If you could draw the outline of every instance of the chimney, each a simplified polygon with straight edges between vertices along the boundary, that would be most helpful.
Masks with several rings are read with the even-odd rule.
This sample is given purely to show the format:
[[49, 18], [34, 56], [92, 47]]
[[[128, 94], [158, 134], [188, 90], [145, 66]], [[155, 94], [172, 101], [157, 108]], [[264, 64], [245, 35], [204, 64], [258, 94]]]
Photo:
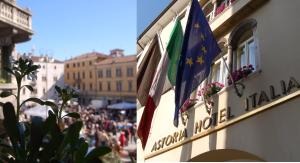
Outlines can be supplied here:
[[113, 57], [123, 57], [124, 55], [124, 50], [122, 49], [114, 49], [110, 51], [110, 56]]

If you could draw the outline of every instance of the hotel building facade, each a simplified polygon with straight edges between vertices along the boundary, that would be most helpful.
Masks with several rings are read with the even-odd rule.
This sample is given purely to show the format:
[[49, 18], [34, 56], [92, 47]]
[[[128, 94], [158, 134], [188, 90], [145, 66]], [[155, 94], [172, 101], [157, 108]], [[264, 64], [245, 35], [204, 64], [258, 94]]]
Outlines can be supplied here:
[[[210, 105], [201, 97], [197, 95], [198, 102], [184, 113], [180, 119], [178, 128], [173, 126], [173, 120], [175, 109], [175, 93], [173, 89], [163, 94], [159, 104], [155, 111], [149, 136], [145, 149], [143, 151], [140, 140], [137, 143], [138, 161], [299, 161], [300, 157], [298, 149], [300, 142], [300, 73], [300, 52], [298, 44], [300, 24], [299, 13], [300, 1], [264, 0], [200, 0], [199, 2], [222, 51], [212, 64], [211, 73], [206, 81], [199, 86], [198, 91], [209, 83], [214, 82], [224, 83], [225, 87], [210, 98], [214, 105]], [[145, 47], [154, 37], [156, 33], [160, 31], [161, 41], [165, 48], [174, 24], [174, 18], [177, 14], [181, 20], [183, 31], [185, 30], [190, 0], [174, 0], [150, 25], [139, 37], [137, 41], [138, 53], [142, 52]], [[228, 83], [228, 73], [224, 62], [228, 63], [230, 71], [234, 72], [245, 66], [252, 65], [254, 69], [247, 77], [239, 80], [245, 87], [236, 86], [242, 97], [238, 96], [234, 87]], [[137, 108], [137, 122], [139, 123], [144, 108]], [[144, 58], [140, 54], [138, 63]]]

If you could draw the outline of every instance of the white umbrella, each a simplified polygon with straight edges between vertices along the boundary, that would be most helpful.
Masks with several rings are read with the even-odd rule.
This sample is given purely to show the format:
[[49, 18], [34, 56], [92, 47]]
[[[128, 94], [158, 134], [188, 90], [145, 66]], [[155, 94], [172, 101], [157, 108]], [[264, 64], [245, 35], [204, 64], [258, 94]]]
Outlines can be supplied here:
[[[51, 108], [44, 105], [37, 105], [37, 106], [30, 108], [24, 111], [24, 115], [25, 114], [28, 116], [38, 116], [44, 118], [42, 119], [46, 119], [46, 118], [48, 115], [48, 110], [52, 110]], [[63, 111], [62, 112], [62, 116], [66, 115], [67, 113]]]
[[109, 109], [116, 109], [123, 110], [121, 109], [127, 110], [132, 109], [136, 109], [136, 104], [135, 103], [121, 102], [122, 103], [113, 104], [108, 106]]

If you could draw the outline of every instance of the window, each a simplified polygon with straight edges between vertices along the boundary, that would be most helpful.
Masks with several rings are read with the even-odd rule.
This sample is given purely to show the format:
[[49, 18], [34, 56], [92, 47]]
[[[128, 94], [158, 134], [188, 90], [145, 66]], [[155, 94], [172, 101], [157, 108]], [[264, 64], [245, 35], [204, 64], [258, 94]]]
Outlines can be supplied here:
[[47, 79], [46, 75], [45, 77], [44, 75], [42, 78], [42, 81], [46, 81]]
[[231, 54], [233, 59], [232, 66], [232, 70], [234, 71], [239, 69], [243, 67], [244, 66], [252, 65], [254, 69], [254, 71], [257, 70], [259, 66], [258, 61], [259, 63], [259, 57], [256, 42], [255, 36], [256, 22], [254, 19], [250, 19], [243, 22], [235, 29], [233, 31], [230, 37], [229, 44], [232, 48], [232, 54]]
[[75, 81], [76, 78], [75, 71], [73, 74], [73, 78]]
[[128, 91], [131, 92], [132, 90], [132, 81], [128, 81]]
[[3, 46], [1, 47], [0, 45], [0, 73], [1, 83], [11, 83], [11, 76], [8, 72], [4, 70], [4, 67], [9, 67], [11, 66], [11, 62], [10, 59], [12, 56], [12, 51], [14, 47], [15, 46], [11, 45], [9, 46]]
[[56, 66], [54, 66], [55, 71], [56, 70]]
[[237, 57], [236, 64], [236, 69], [238, 69], [244, 66], [246, 66], [252, 64], [254, 68], [255, 66], [255, 47], [253, 37], [251, 37], [246, 40], [238, 45], [238, 48], [236, 52]]
[[35, 87], [31, 93], [32, 94], [37, 94], [37, 89]]
[[77, 73], [77, 78], [80, 79], [80, 72]]
[[93, 84], [91, 82], [90, 84], [90, 90], [94, 89], [93, 88]]
[[127, 77], [133, 77], [133, 68], [131, 67], [129, 68], [127, 68]]
[[85, 91], [85, 83], [82, 84], [83, 91]]
[[102, 78], [103, 76], [103, 71], [102, 70], [98, 70], [98, 78]]
[[214, 65], [212, 69], [212, 75], [211, 82], [222, 82], [220, 81], [221, 79], [221, 73], [220, 75], [221, 69], [220, 71], [221, 68], [220, 63], [218, 63]]
[[116, 75], [117, 77], [121, 77], [122, 75], [122, 73], [121, 68], [117, 68], [116, 71]]
[[23, 95], [27, 94], [26, 93], [26, 88], [23, 88]]
[[69, 73], [67, 73], [67, 79], [69, 79]]
[[82, 72], [82, 77], [84, 80], [85, 76], [85, 72]]
[[69, 68], [69, 64], [67, 64], [66, 67]]
[[102, 91], [102, 82], [99, 82], [99, 91]]
[[[226, 68], [226, 66], [222, 58], [221, 58], [219, 59], [218, 59], [212, 67], [210, 76], [210, 80], [211, 84], [213, 82], [217, 82], [221, 83], [225, 85], [227, 79], [228, 71]], [[223, 56], [225, 61], [227, 62], [227, 56]]]
[[73, 63], [73, 67], [76, 67], [76, 65], [77, 64]]
[[118, 81], [116, 82], [117, 90], [118, 91], [120, 91], [118, 92], [122, 91], [122, 81]]
[[45, 69], [45, 65], [43, 65], [42, 68]]
[[46, 93], [46, 89], [44, 87], [43, 89], [43, 95], [47, 94]]
[[106, 72], [106, 77], [110, 78], [111, 76], [111, 69], [107, 69]]
[[77, 63], [77, 67], [80, 67], [80, 63]]
[[92, 65], [92, 61], [89, 61], [89, 65]]
[[53, 82], [54, 80], [56, 82], [58, 79], [55, 75], [53, 78]]
[[82, 66], [85, 66], [85, 62], [82, 62]]
[[110, 82], [107, 82], [107, 91], [111, 91], [111, 86]]
[[90, 71], [89, 74], [90, 78], [92, 78], [92, 71]]

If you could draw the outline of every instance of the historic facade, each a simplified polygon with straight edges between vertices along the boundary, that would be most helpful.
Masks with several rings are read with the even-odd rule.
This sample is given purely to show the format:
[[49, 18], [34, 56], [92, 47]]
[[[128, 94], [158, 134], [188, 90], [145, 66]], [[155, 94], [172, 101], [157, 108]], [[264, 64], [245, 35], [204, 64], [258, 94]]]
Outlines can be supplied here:
[[32, 60], [35, 65], [39, 65], [40, 67], [37, 74], [37, 79], [35, 80], [29, 80], [26, 78], [24, 78], [23, 84], [30, 85], [33, 87], [33, 92], [29, 91], [28, 89], [24, 88], [21, 90], [21, 101], [25, 100], [30, 97], [34, 97], [39, 98], [46, 100], [50, 99], [55, 100], [56, 100], [57, 96], [55, 93], [55, 85], [60, 86], [60, 87], [64, 86], [64, 76], [63, 78], [64, 70], [64, 63], [61, 61], [55, 59], [46, 55], [42, 56], [33, 56], [35, 55], [29, 53], [21, 56], [20, 57], [28, 58]]
[[[173, 119], [175, 108], [175, 93], [173, 89], [162, 95], [161, 100], [155, 111], [147, 144], [144, 151], [139, 140], [138, 142], [138, 160], [143, 161], [299, 161], [298, 148], [300, 144], [299, 116], [300, 112], [300, 79], [299, 70], [300, 52], [298, 44], [300, 23], [298, 19], [298, 12], [300, 5], [300, 1], [264, 0], [199, 0], [201, 5], [213, 32], [221, 47], [222, 51], [211, 66], [211, 73], [207, 80], [202, 83], [198, 90], [213, 82], [218, 82], [226, 85], [219, 92], [203, 100], [203, 96], [197, 96], [197, 103], [184, 112], [179, 122], [179, 127], [173, 127]], [[165, 47], [167, 43], [174, 23], [174, 17], [178, 14], [184, 31], [189, 9], [189, 0], [172, 1], [172, 2], [139, 37], [137, 41], [139, 54], [157, 33], [161, 31], [161, 40]], [[235, 77], [236, 82], [241, 83], [235, 88], [227, 77], [228, 73], [224, 61], [228, 64], [232, 75], [247, 71], [247, 75]], [[138, 123], [143, 112], [143, 106], [137, 109]], [[144, 58], [140, 55], [138, 63]]]
[[101, 53], [96, 52], [92, 52], [90, 53], [83, 54], [81, 55], [73, 58], [66, 61], [65, 60], [64, 71], [64, 82], [70, 86], [77, 88], [80, 92], [79, 102], [82, 104], [87, 105], [90, 101], [96, 97], [97, 90], [96, 79], [95, 63], [110, 57], [106, 55]]
[[[31, 12], [27, 9], [22, 9], [17, 5], [15, 0], [0, 0], [0, 29], [1, 27], [0, 34], [0, 92], [5, 90], [6, 91], [11, 91], [14, 93], [16, 93], [17, 86], [15, 80], [2, 68], [10, 66], [12, 58], [16, 58], [17, 56], [15, 49], [15, 44], [24, 42], [29, 41], [33, 33], [31, 23]], [[16, 102], [13, 96], [8, 97], [0, 99], [0, 102], [5, 102], [10, 101], [14, 104]], [[0, 119], [2, 119], [2, 111], [0, 111]]]
[[113, 58], [106, 59], [96, 64], [97, 86], [97, 98], [102, 100], [106, 100], [110, 103], [114, 103], [124, 101], [131, 102], [135, 102], [136, 96], [136, 55], [124, 56], [119, 50], [116, 56], [114, 51], [110, 56]]

